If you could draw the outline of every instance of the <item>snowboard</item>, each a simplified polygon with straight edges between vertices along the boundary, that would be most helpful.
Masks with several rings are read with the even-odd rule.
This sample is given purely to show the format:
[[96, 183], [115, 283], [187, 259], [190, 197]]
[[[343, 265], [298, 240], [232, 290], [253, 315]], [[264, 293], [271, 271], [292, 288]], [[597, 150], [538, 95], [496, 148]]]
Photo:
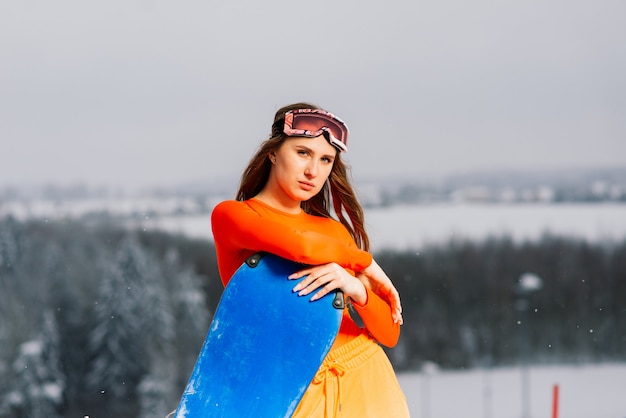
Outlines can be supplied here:
[[306, 266], [268, 253], [259, 253], [252, 256], [236, 271], [223, 292], [204, 343], [175, 414], [175, 418], [194, 417], [240, 417], [271, 418], [291, 416], [338, 334], [344, 306], [343, 294], [339, 291], [331, 293], [316, 301], [310, 302], [311, 295], [300, 296], [292, 290], [301, 279], [289, 281], [288, 276]]

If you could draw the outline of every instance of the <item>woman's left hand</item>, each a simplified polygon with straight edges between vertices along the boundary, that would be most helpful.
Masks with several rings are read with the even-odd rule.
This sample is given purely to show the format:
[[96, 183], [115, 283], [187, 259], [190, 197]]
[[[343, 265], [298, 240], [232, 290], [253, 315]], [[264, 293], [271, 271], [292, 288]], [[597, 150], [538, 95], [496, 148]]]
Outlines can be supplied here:
[[359, 304], [365, 304], [367, 301], [367, 294], [364, 284], [358, 279], [350, 274], [342, 267], [336, 263], [323, 264], [323, 265], [308, 267], [289, 276], [289, 279], [293, 280], [306, 277], [294, 287], [293, 291], [302, 296], [310, 294], [318, 290], [312, 297], [311, 301], [316, 300], [337, 289], [341, 289], [345, 296], [349, 297], [355, 302]]

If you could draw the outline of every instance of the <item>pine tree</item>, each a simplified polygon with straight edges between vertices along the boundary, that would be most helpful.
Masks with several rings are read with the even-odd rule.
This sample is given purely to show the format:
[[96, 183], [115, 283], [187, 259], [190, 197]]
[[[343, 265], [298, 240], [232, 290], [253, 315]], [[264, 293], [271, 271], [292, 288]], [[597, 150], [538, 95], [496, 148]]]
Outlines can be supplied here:
[[[9, 377], [10, 369], [9, 361], [0, 353], [0, 417], [4, 416], [8, 413], [4, 410], [9, 407], [6, 405], [7, 397], [7, 391], [9, 390], [9, 386], [8, 386], [10, 379]], [[2, 320], [4, 321], [0, 321], [0, 347], [5, 346], [8, 342], [8, 331], [6, 325], [6, 321]]]
[[19, 230], [19, 224], [14, 218], [9, 217], [4, 220], [0, 221], [0, 274], [13, 271], [17, 265], [20, 257], [20, 248], [19, 241], [20, 237]]
[[146, 346], [146, 353], [150, 361], [149, 367], [150, 371], [142, 380], [138, 388], [139, 392], [140, 412], [142, 417], [166, 416], [176, 399], [174, 387], [176, 376], [175, 348], [173, 344], [175, 335], [175, 320], [172, 308], [172, 299], [162, 269], [157, 269], [157, 260], [153, 259], [150, 264], [155, 269], [147, 278], [145, 285], [143, 309], [144, 309], [144, 326], [152, 331]]
[[94, 312], [94, 324], [89, 336], [89, 346], [92, 357], [91, 368], [87, 377], [87, 383], [90, 388], [100, 393], [109, 395], [114, 399], [121, 399], [130, 394], [148, 367], [144, 354], [146, 330], [142, 328], [142, 306], [141, 284], [148, 269], [146, 257], [136, 241], [128, 239], [122, 242], [117, 252], [102, 262], [102, 270]]
[[[28, 301], [33, 293], [33, 289], [23, 271], [23, 256], [26, 239], [22, 225], [10, 217], [0, 222], [0, 293], [3, 297], [0, 307], [0, 318], [7, 318], [11, 320], [2, 320], [0, 324], [0, 366], [11, 363], [15, 357], [17, 348], [19, 344], [31, 337], [34, 313], [27, 309]], [[5, 382], [0, 382], [1, 391]]]
[[[17, 294], [18, 281], [16, 278], [16, 272], [20, 255], [19, 242], [19, 226], [13, 218], [8, 218], [0, 221], [0, 294], [13, 296]], [[0, 317], [6, 318], [11, 316], [13, 304], [10, 298], [0, 305]], [[8, 346], [1, 341], [0, 344], [0, 358], [2, 358], [2, 350]], [[8, 335], [8, 329], [4, 332]]]
[[144, 375], [148, 372], [153, 361], [164, 361], [173, 337], [173, 322], [170, 305], [166, 294], [158, 260], [146, 252], [134, 237], [128, 235], [120, 243], [116, 252], [103, 263], [99, 289], [94, 314], [94, 325], [89, 336], [89, 345], [92, 356], [91, 370], [88, 374], [88, 386], [103, 394], [108, 394], [111, 399], [128, 399], [134, 396], [136, 387]]
[[26, 342], [20, 345], [17, 358], [14, 363], [15, 378], [13, 383], [14, 391], [12, 398], [17, 400], [17, 409], [21, 411], [21, 416], [30, 417], [41, 417], [52, 418], [61, 417], [60, 411], [64, 399], [65, 379], [61, 371], [59, 359], [59, 344], [56, 324], [53, 314], [49, 311], [44, 314], [42, 330], [37, 338]]
[[[86, 355], [86, 329], [84, 301], [90, 299], [80, 294], [80, 288], [84, 288], [89, 283], [84, 274], [76, 274], [76, 260], [87, 259], [84, 253], [76, 252], [74, 247], [70, 250], [63, 249], [59, 243], [53, 242], [44, 247], [43, 258], [43, 275], [48, 283], [49, 288], [47, 305], [55, 309], [61, 343], [60, 356], [66, 378], [66, 396], [70, 402], [79, 397], [83, 390], [83, 375], [85, 371]], [[76, 245], [82, 245], [78, 241]]]
[[204, 291], [201, 287], [201, 278], [189, 267], [182, 268], [179, 263], [178, 253], [170, 249], [165, 258], [166, 274], [170, 279], [173, 297], [175, 320], [177, 325], [176, 329], [177, 383], [177, 387], [184, 387], [190, 374], [209, 327], [210, 315]]
[[158, 361], [167, 360], [171, 358], [172, 345], [175, 333], [175, 320], [172, 308], [172, 299], [168, 290], [168, 286], [161, 267], [161, 263], [154, 256], [148, 256], [149, 260], [148, 265], [149, 271], [146, 272], [142, 286], [142, 296], [143, 326], [152, 331], [147, 342], [152, 353], [156, 356], [161, 356], [165, 358], [156, 360]]
[[176, 400], [174, 396], [175, 392], [172, 380], [171, 365], [165, 362], [158, 364], [153, 362], [152, 368], [149, 374], [145, 375], [138, 387], [138, 392], [140, 412], [139, 418], [166, 417], [176, 406]]

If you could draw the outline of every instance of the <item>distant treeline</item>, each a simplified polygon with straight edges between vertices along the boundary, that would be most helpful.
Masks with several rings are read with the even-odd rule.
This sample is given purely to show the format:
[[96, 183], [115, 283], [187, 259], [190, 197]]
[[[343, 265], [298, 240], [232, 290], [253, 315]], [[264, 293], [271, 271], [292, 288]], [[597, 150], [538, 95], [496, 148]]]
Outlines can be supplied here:
[[626, 202], [626, 168], [604, 168], [600, 169], [566, 170], [502, 171], [495, 172], [491, 171], [465, 173], [449, 176], [438, 181], [417, 182], [413, 180], [395, 179], [391, 181], [377, 180], [377, 187], [369, 186], [370, 192], [365, 195], [367, 204], [371, 206], [390, 206], [396, 204], [412, 204], [426, 202], [472, 201], [499, 203], [523, 203], [540, 202], [544, 203], [605, 202]]
[[[19, 221], [7, 217], [0, 222], [0, 418], [81, 416], [162, 417], [174, 409], [204, 338], [222, 290], [217, 270], [213, 243], [159, 232], [127, 231], [115, 225], [89, 225], [72, 221]], [[472, 242], [451, 242], [414, 251], [378, 253], [376, 258], [398, 286], [403, 300], [405, 322], [398, 346], [388, 352], [397, 370], [415, 370], [428, 361], [448, 368], [508, 365], [530, 358], [534, 362], [580, 362], [626, 360], [626, 243], [592, 244], [578, 240], [547, 236], [538, 242], [518, 243], [506, 238]], [[526, 272], [541, 278], [542, 288], [526, 295], [519, 292], [518, 280]]]
[[[616, 244], [591, 244], [582, 240], [547, 236], [537, 242], [517, 243], [508, 238], [490, 239], [480, 242], [460, 241], [427, 248], [418, 252], [385, 252], [377, 255], [378, 261], [393, 279], [399, 289], [403, 302], [405, 320], [399, 345], [390, 354], [396, 367], [415, 369], [428, 360], [449, 368], [515, 364], [523, 361], [561, 363], [620, 360], [626, 359], [626, 241]], [[518, 281], [525, 273], [540, 278], [542, 287], [536, 291], [522, 292]]]

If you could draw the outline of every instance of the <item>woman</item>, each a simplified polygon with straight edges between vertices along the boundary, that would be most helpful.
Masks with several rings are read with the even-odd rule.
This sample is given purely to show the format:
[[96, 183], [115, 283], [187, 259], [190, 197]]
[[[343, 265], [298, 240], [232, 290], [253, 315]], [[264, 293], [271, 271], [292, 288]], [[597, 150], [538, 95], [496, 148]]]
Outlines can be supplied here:
[[[263, 143], [244, 171], [236, 201], [225, 201], [216, 206], [212, 215], [212, 225], [220, 274], [224, 286], [246, 258], [256, 252], [263, 251], [312, 266], [294, 273], [290, 279], [304, 278], [293, 291], [315, 300], [336, 289], [341, 289], [348, 301], [337, 338], [295, 412], [293, 417], [409, 417], [406, 401], [390, 364], [379, 343], [392, 348], [397, 342], [402, 321], [399, 295], [390, 280], [368, 252], [369, 242], [364, 226], [363, 212], [350, 184], [340, 152], [347, 151], [348, 128], [339, 118], [311, 104], [297, 103], [277, 110], [270, 138]], [[349, 311], [358, 314], [360, 328], [352, 318]], [[331, 218], [331, 207], [338, 220]]]

